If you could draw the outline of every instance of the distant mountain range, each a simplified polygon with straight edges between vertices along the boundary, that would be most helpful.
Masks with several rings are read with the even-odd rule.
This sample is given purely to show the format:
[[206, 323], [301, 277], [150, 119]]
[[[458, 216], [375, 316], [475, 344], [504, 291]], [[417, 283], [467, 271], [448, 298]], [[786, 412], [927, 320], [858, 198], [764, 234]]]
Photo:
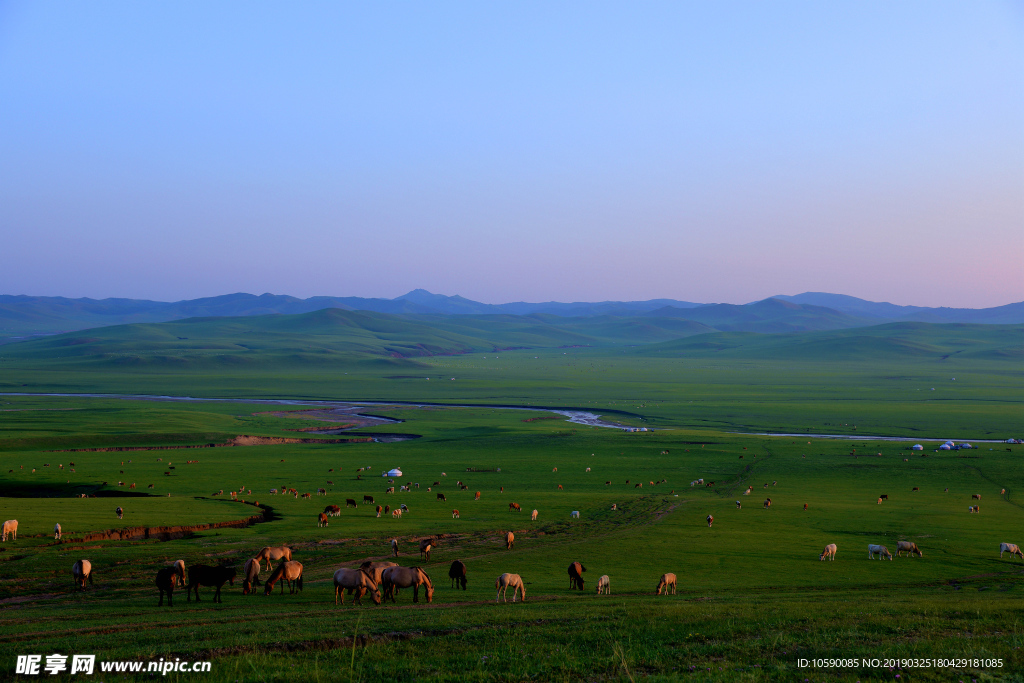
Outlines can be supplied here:
[[495, 316], [507, 316], [506, 324], [567, 327], [588, 337], [625, 342], [623, 330], [632, 329], [636, 343], [651, 343], [714, 331], [733, 332], [787, 333], [846, 329], [899, 321], [990, 324], [1024, 324], [1024, 302], [984, 309], [928, 308], [873, 302], [844, 295], [808, 292], [794, 296], [782, 295], [744, 305], [704, 304], [668, 299], [624, 302], [563, 302], [487, 304], [456, 296], [445, 296], [417, 289], [395, 299], [320, 296], [304, 299], [283, 295], [241, 293], [174, 302], [127, 299], [100, 299], [0, 295], [0, 343], [20, 338], [132, 323], [156, 323], [192, 318], [264, 316], [274, 314], [294, 315], [327, 309], [384, 313], [436, 324], [439, 317], [455, 317], [449, 323], [452, 328], [489, 328]]

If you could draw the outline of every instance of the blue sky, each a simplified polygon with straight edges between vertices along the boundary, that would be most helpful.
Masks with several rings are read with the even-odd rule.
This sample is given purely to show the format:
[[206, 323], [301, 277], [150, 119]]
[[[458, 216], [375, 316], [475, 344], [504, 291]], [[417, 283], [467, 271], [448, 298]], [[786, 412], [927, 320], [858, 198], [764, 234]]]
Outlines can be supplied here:
[[238, 291], [394, 297], [416, 287], [487, 301], [670, 298], [741, 303], [776, 294], [829, 291], [904, 304], [982, 307], [1024, 300], [1024, 12], [1020, 3], [683, 3], [467, 3], [0, 2], [0, 293], [178, 300]]

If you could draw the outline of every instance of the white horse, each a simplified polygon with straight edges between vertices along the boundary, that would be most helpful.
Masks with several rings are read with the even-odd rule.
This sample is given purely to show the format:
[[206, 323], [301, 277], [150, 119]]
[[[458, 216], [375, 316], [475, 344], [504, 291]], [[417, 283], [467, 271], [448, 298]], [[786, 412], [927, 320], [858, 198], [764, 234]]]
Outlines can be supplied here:
[[518, 574], [505, 573], [496, 579], [495, 585], [497, 589], [496, 602], [498, 602], [498, 598], [501, 597], [503, 602], [507, 602], [505, 595], [508, 587], [513, 587], [513, 604], [516, 600], [517, 590], [521, 596], [521, 600], [525, 602], [525, 590], [522, 579]]
[[60, 540], [62, 535], [62, 531], [61, 526], [58, 522], [54, 526], [54, 536], [55, 540]]
[[1000, 543], [1000, 559], [1004, 552], [1010, 552], [1011, 558], [1015, 555], [1017, 555], [1024, 559], [1024, 554], [1016, 544], [1006, 543]]
[[607, 575], [603, 575], [598, 579], [597, 592], [598, 595], [604, 594], [611, 595], [610, 586], [610, 577]]

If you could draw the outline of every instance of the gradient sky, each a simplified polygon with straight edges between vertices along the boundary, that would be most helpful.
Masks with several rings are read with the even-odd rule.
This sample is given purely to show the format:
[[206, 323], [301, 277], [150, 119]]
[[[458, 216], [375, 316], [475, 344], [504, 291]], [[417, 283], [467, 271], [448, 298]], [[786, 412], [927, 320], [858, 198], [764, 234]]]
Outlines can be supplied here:
[[1024, 300], [1024, 8], [1020, 2], [512, 2], [506, 3], [0, 2], [0, 293], [174, 300], [236, 292], [393, 297], [417, 287], [487, 302], [672, 298], [692, 301], [743, 303], [775, 294], [826, 291], [903, 304], [984, 307]]

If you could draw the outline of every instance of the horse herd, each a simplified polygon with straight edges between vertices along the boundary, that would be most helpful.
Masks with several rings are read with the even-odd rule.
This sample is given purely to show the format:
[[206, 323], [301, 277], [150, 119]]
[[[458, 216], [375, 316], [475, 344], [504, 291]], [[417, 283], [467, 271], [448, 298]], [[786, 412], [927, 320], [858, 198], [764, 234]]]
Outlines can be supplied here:
[[[885, 545], [873, 544], [868, 544], [868, 559], [888, 559], [892, 562], [893, 556]], [[912, 555], [923, 557], [923, 553], [913, 541], [898, 541], [896, 557], [906, 552], [908, 557]], [[1016, 544], [1006, 543], [1000, 543], [1000, 559], [1005, 552], [1009, 552], [1012, 557], [1016, 555], [1024, 559], [1024, 553]], [[823, 561], [827, 558], [834, 562], [837, 550], [837, 546], [834, 542], [825, 546], [818, 559]]]

